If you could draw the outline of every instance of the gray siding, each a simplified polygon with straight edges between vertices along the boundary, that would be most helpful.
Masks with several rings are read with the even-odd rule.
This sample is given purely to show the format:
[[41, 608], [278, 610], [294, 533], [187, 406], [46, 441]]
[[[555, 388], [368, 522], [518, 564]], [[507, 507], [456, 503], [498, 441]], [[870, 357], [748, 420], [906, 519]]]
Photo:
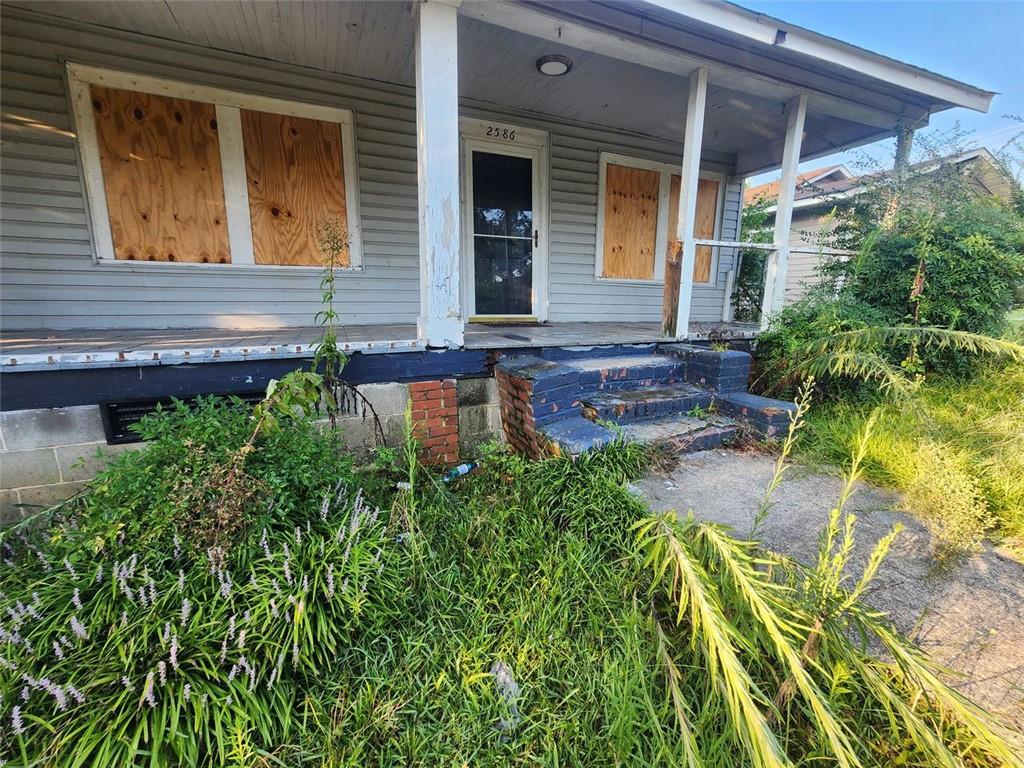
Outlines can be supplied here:
[[[309, 325], [320, 301], [316, 271], [287, 268], [95, 263], [63, 76], [62, 59], [139, 72], [266, 95], [351, 108], [355, 113], [364, 269], [343, 275], [338, 300], [345, 323], [413, 322], [418, 312], [417, 211], [414, 93], [407, 88], [366, 81], [123, 33], [61, 23], [17, 11], [4, 11], [2, 40], [3, 122], [0, 254], [2, 258], [2, 321], [5, 329], [68, 328], [264, 327]], [[552, 321], [589, 320], [651, 321], [660, 318], [662, 286], [600, 281], [593, 276], [596, 239], [598, 153], [603, 150], [675, 162], [681, 157], [681, 146], [609, 130], [572, 126], [527, 116], [479, 110], [465, 104], [466, 113], [547, 129], [551, 134], [549, 316]], [[715, 285], [694, 287], [694, 319], [719, 319], [722, 308], [725, 276], [733, 257], [725, 253], [719, 259]], [[733, 179], [728, 183], [722, 237], [736, 235], [742, 185]]]
[[[789, 258], [786, 279], [785, 303], [792, 303], [803, 297], [809, 289], [818, 284], [821, 278], [818, 272], [822, 259], [818, 253], [791, 253]], [[818, 248], [821, 244], [820, 239], [831, 232], [832, 222], [818, 211], [798, 211], [794, 213], [791, 227], [790, 242], [791, 247], [810, 248]]]

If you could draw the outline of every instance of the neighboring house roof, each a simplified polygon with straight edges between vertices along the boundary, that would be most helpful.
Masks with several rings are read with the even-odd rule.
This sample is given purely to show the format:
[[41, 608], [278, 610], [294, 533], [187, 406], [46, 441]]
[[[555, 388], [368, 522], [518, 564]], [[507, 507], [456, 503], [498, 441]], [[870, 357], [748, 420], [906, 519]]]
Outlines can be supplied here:
[[[799, 191], [804, 186], [836, 182], [854, 178], [854, 174], [843, 165], [831, 165], [802, 173], [797, 176], [797, 187]], [[772, 199], [777, 198], [781, 180], [776, 180], [746, 189], [744, 193], [744, 204], [750, 204], [761, 198]]]
[[[819, 169], [798, 176], [794, 209], [811, 208], [861, 194], [871, 184], [892, 176], [893, 170], [855, 176], [848, 172], [846, 176], [819, 173], [824, 169]], [[979, 166], [979, 172], [975, 174], [973, 180], [984, 192], [1007, 200], [1010, 193], [1010, 186], [1001, 167], [989, 150], [978, 148], [956, 155], [926, 160], [912, 164], [908, 167], [911, 172], [918, 175], [931, 173], [948, 164], [963, 166], [970, 164]], [[744, 203], [748, 204], [761, 198], [772, 200], [778, 197], [779, 181], [774, 181], [747, 189], [744, 194]], [[774, 212], [774, 206], [770, 206], [768, 212]]]

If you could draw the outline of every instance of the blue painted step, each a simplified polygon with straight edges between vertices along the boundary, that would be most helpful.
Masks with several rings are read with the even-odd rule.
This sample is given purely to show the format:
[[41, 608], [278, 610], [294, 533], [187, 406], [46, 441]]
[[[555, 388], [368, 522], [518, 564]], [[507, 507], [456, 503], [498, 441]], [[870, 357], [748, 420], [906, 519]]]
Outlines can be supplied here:
[[538, 427], [538, 431], [545, 435], [551, 441], [557, 444], [563, 453], [575, 456], [594, 448], [598, 448], [613, 442], [616, 438], [616, 434], [611, 430], [579, 415], [572, 415]]
[[676, 414], [686, 414], [696, 409], [706, 409], [712, 404], [713, 396], [709, 391], [690, 384], [680, 383], [630, 389], [613, 389], [584, 394], [579, 398], [584, 407], [584, 414], [590, 417], [622, 422], [664, 417]]
[[610, 389], [633, 388], [639, 386], [666, 385], [684, 381], [686, 362], [673, 356], [653, 354], [625, 354], [617, 356], [564, 360], [561, 364], [579, 371], [579, 384], [582, 391], [589, 391]]

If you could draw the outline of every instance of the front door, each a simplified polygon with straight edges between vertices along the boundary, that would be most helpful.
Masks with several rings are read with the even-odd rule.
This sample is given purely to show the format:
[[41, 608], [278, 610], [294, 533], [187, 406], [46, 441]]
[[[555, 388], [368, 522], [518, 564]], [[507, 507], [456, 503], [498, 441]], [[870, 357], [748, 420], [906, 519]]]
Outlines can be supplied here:
[[538, 315], [537, 259], [541, 244], [540, 231], [538, 169], [538, 152], [530, 148], [512, 147], [494, 142], [469, 140], [464, 144], [465, 160], [467, 235], [465, 268], [468, 281], [467, 296], [471, 319], [490, 321], [536, 319]]

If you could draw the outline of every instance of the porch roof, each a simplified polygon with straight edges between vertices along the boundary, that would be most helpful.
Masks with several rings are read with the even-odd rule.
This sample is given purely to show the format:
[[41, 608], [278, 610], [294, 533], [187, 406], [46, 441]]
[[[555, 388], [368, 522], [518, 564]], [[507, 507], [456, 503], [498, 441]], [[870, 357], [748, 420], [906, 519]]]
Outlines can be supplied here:
[[[894, 135], [901, 127], [920, 128], [934, 112], [958, 106], [986, 111], [992, 93], [729, 4], [679, 0], [561, 3], [548, 1], [464, 0], [459, 11], [459, 94], [465, 108], [509, 110], [612, 128], [679, 144], [684, 124], [688, 75], [699, 65], [708, 69], [709, 83], [703, 145], [706, 157], [743, 176], [780, 165], [787, 121], [782, 105], [803, 92], [809, 98], [801, 160]], [[316, 2], [273, 4], [249, 0], [229, 3], [152, 0], [83, 3], [64, 0], [14, 0], [10, 5], [109, 28], [136, 32], [189, 44], [408, 87], [414, 83], [414, 26], [406, 2]], [[549, 78], [537, 73], [535, 59], [551, 52], [571, 57], [575, 66], [566, 77]]]

